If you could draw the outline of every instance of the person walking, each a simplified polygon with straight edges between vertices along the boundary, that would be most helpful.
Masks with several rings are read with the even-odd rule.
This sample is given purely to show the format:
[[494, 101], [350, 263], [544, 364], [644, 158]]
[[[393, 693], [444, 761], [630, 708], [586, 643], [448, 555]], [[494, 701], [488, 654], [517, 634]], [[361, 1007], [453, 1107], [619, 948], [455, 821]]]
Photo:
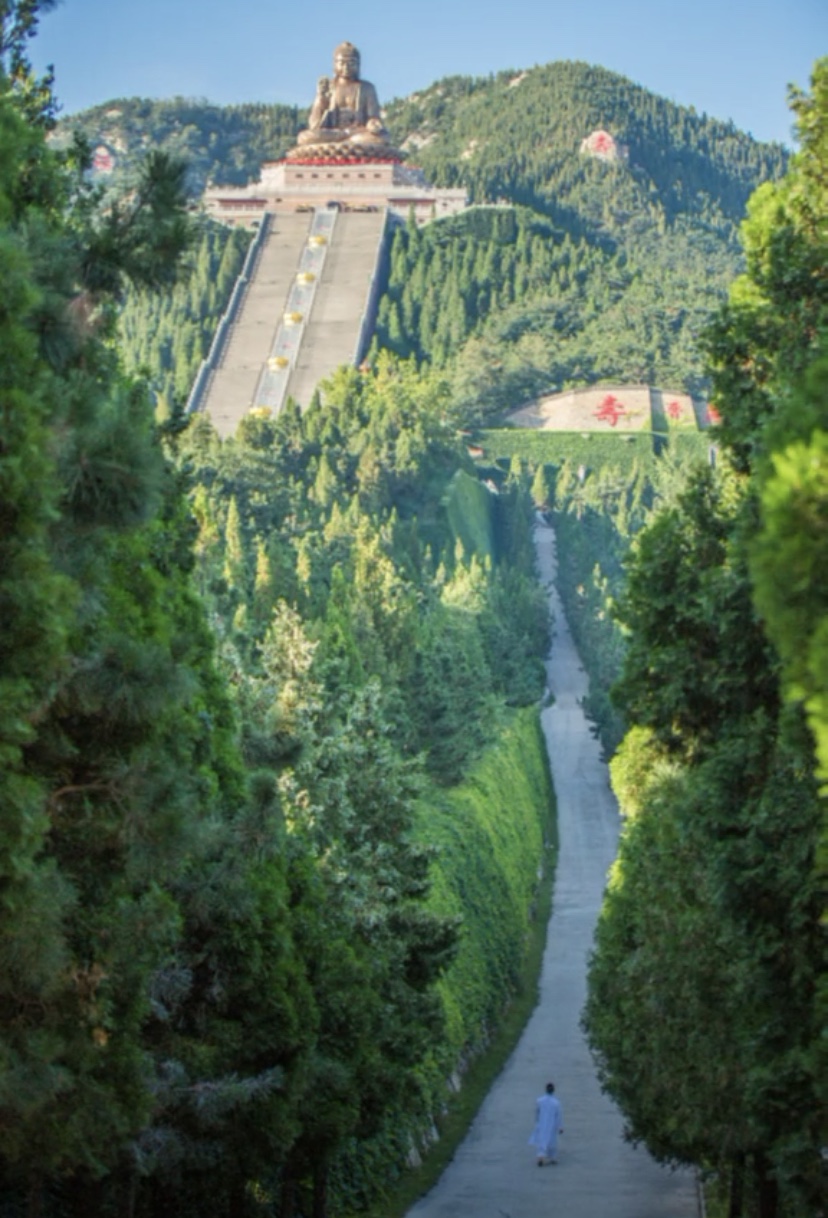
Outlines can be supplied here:
[[551, 1082], [546, 1085], [545, 1093], [537, 1099], [535, 1109], [535, 1124], [528, 1143], [537, 1150], [537, 1165], [541, 1167], [548, 1163], [557, 1163], [557, 1143], [558, 1135], [563, 1133], [561, 1104], [555, 1094], [555, 1086]]

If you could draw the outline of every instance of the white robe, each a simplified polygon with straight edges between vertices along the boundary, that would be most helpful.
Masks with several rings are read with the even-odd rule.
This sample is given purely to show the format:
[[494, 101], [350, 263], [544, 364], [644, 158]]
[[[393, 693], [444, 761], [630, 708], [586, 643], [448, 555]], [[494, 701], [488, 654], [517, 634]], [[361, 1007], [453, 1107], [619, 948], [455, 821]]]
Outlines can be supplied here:
[[560, 1103], [556, 1096], [552, 1094], [546, 1093], [536, 1100], [536, 1116], [535, 1125], [528, 1143], [536, 1149], [539, 1157], [554, 1159], [557, 1152], [557, 1139], [562, 1123], [562, 1111]]

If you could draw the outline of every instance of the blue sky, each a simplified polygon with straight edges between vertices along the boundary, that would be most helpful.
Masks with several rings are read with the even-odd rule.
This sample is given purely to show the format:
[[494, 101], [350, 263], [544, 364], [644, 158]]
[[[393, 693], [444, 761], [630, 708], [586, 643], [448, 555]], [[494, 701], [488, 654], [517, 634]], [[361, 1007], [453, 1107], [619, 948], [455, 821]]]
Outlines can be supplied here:
[[522, 69], [560, 59], [581, 60], [616, 71], [656, 93], [717, 118], [730, 119], [759, 139], [791, 141], [790, 117], [785, 98], [789, 81], [807, 88], [815, 59], [828, 53], [828, 0], [697, 0], [692, 4], [654, 0], [377, 0], [291, 0], [66, 0], [42, 18], [40, 33], [31, 48], [36, 67], [54, 63], [58, 97], [66, 114], [117, 97], [197, 97], [220, 103], [256, 101], [309, 105], [318, 75], [329, 72], [332, 48], [346, 38], [362, 51], [362, 74], [377, 86], [381, 102], [413, 92], [448, 74], [487, 75], [507, 68]]

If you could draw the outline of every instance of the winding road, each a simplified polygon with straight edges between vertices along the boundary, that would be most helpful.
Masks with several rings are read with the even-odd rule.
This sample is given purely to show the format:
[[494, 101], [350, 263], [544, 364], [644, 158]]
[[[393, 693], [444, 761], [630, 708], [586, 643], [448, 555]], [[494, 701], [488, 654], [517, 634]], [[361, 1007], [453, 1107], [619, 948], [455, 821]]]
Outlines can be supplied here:
[[[616, 852], [619, 818], [600, 748], [580, 705], [588, 685], [554, 586], [556, 568], [554, 531], [538, 522], [534, 537], [541, 578], [548, 590], [556, 630], [546, 672], [555, 702], [541, 715], [557, 794], [560, 847], [551, 917], [541, 975], [539, 1002], [516, 1048], [482, 1106], [462, 1145], [435, 1187], [407, 1213], [414, 1218], [699, 1218], [699, 1203], [693, 1175], [660, 1168], [643, 1149], [624, 1143], [622, 1117], [599, 1087], [579, 1022], [585, 997], [587, 960], [608, 870]], [[533, 1123], [534, 1101], [551, 1079], [563, 1106], [563, 1128], [557, 1165], [538, 1168], [528, 1139]]]

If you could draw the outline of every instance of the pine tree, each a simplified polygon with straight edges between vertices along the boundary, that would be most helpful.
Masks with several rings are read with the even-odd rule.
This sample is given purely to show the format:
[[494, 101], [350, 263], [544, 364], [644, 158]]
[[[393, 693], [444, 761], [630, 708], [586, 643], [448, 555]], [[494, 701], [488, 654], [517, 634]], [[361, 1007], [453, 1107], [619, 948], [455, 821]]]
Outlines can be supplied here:
[[540, 510], [546, 510], [550, 505], [552, 498], [549, 487], [549, 479], [546, 466], [540, 462], [536, 468], [532, 483], [530, 492], [533, 503]]
[[229, 588], [243, 599], [246, 598], [247, 586], [247, 568], [246, 551], [238, 505], [235, 496], [230, 497], [224, 532], [224, 577]]
[[[0, 861], [3, 897], [0, 903], [0, 1049], [3, 1065], [0, 1093], [0, 1162], [5, 1173], [17, 1175], [19, 1183], [37, 1172], [32, 1195], [37, 1199], [41, 1173], [49, 1164], [31, 1155], [30, 1139], [66, 1074], [59, 1057], [64, 1046], [48, 1028], [46, 1013], [65, 998], [72, 957], [64, 926], [77, 897], [47, 847], [49, 831], [49, 785], [28, 763], [28, 752], [38, 736], [38, 724], [71, 666], [68, 643], [77, 597], [75, 584], [55, 568], [50, 535], [62, 488], [54, 457], [52, 425], [55, 393], [60, 389], [38, 346], [34, 320], [43, 295], [31, 260], [8, 221], [0, 234], [0, 262], [4, 287], [0, 318], [0, 411], [3, 439], [0, 451], [0, 801], [3, 807]], [[12, 194], [18, 172], [38, 151], [38, 140], [7, 104], [0, 107], [0, 207], [5, 218], [13, 211]]]

